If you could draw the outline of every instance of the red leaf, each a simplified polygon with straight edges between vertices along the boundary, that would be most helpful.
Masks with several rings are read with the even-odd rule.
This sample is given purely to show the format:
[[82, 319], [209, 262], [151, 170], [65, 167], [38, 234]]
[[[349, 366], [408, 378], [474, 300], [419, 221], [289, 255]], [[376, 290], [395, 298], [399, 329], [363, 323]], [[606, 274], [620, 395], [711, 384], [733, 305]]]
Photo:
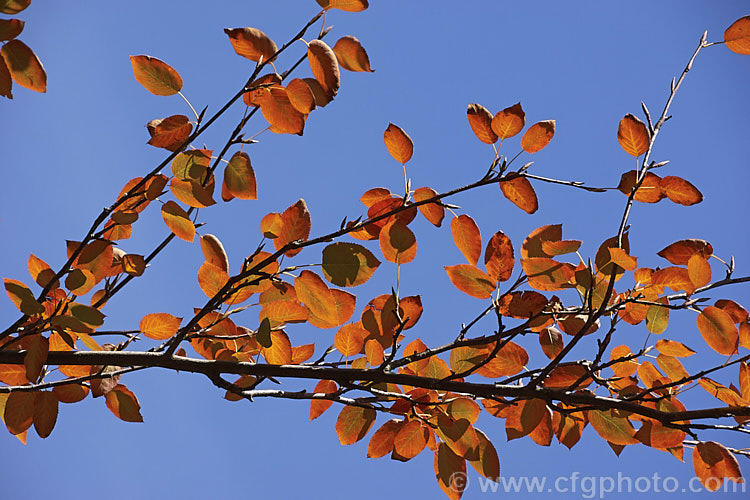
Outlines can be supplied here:
[[486, 247], [484, 260], [488, 275], [494, 279], [501, 281], [507, 281], [511, 276], [514, 266], [514, 252], [511, 240], [502, 231], [498, 231], [489, 240]]
[[147, 129], [151, 137], [147, 144], [157, 147], [166, 149], [173, 152], [179, 150], [190, 135], [193, 129], [193, 125], [189, 121], [188, 117], [184, 115], [175, 115], [162, 119], [153, 120], [147, 124]]

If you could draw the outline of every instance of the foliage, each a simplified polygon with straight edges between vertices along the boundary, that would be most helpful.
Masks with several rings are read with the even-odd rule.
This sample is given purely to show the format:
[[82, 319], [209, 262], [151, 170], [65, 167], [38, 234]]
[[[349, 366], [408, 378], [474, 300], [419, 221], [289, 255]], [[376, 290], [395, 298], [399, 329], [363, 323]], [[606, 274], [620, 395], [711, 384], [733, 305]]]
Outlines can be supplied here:
[[[470, 466], [486, 478], [496, 480], [501, 472], [495, 444], [476, 425], [482, 412], [505, 421], [507, 440], [527, 437], [544, 446], [554, 439], [571, 448], [588, 425], [618, 453], [628, 445], [643, 444], [681, 458], [688, 447], [696, 474], [708, 489], [718, 489], [724, 479], [742, 480], [737, 458], [749, 453], [700, 437], [708, 429], [750, 433], [750, 316], [740, 303], [707, 295], [728, 285], [750, 281], [733, 275], [734, 263], [721, 260], [707, 241], [683, 238], [657, 253], [670, 264], [664, 268], [641, 266], [628, 245], [628, 222], [632, 204], [667, 201], [688, 207], [704, 200], [700, 189], [684, 178], [653, 173], [667, 163], [651, 160], [653, 145], [668, 117], [670, 105], [700, 50], [719, 43], [740, 54], [750, 54], [750, 15], [729, 26], [722, 42], [708, 43], [705, 33], [681, 76], [673, 82], [664, 111], [654, 120], [644, 103], [642, 119], [627, 113], [618, 124], [616, 136], [625, 153], [637, 158], [637, 169], [622, 173], [617, 189], [626, 197], [617, 234], [602, 242], [593, 258], [578, 253], [582, 241], [563, 239], [561, 224], [544, 225], [516, 244], [500, 230], [485, 239], [475, 219], [447, 201], [454, 195], [497, 184], [503, 197], [530, 215], [540, 206], [533, 180], [598, 193], [608, 189], [534, 175], [531, 162], [517, 167], [519, 155], [539, 152], [554, 140], [556, 121], [543, 119], [528, 126], [521, 102], [494, 113], [476, 102], [467, 106], [467, 122], [479, 141], [493, 147], [488, 169], [479, 180], [441, 193], [425, 185], [414, 189], [406, 171], [416, 145], [405, 130], [390, 122], [383, 133], [384, 146], [403, 171], [403, 194], [379, 186], [362, 193], [363, 215], [321, 235], [312, 234], [312, 217], [304, 198], [262, 218], [258, 234], [264, 242], [240, 262], [231, 262], [219, 237], [203, 231], [202, 210], [234, 200], [257, 200], [257, 183], [247, 146], [257, 141], [245, 137], [247, 124], [262, 115], [272, 133], [303, 135], [309, 114], [333, 102], [342, 83], [341, 70], [372, 72], [367, 51], [353, 35], [328, 44], [325, 22], [331, 8], [355, 12], [367, 9], [367, 1], [317, 1], [323, 9], [281, 47], [259, 29], [247, 27], [224, 30], [233, 51], [256, 64], [246, 83], [213, 115], [196, 111], [181, 91], [184, 81], [170, 64], [149, 55], [130, 56], [135, 79], [155, 96], [181, 95], [194, 116], [176, 114], [148, 123], [149, 145], [171, 152], [162, 163], [125, 184], [116, 200], [98, 215], [80, 241], [67, 241], [67, 262], [56, 270], [31, 253], [27, 269], [39, 292], [21, 280], [4, 278], [6, 293], [22, 315], [0, 334], [0, 413], [9, 431], [25, 443], [31, 425], [43, 439], [54, 430], [60, 404], [101, 397], [114, 415], [127, 422], [143, 421], [137, 395], [122, 382], [128, 372], [157, 367], [204, 374], [232, 400], [271, 397], [310, 400], [310, 420], [339, 404], [336, 432], [343, 446], [369, 437], [368, 456], [408, 461], [427, 449], [433, 453], [438, 486], [451, 498], [460, 498], [464, 488], [454, 480]], [[446, 262], [445, 274], [456, 289], [480, 301], [484, 308], [445, 346], [430, 346], [416, 334], [423, 311], [421, 296], [401, 294], [401, 268], [417, 256], [417, 236], [409, 224], [421, 217], [440, 229], [448, 214], [454, 244], [467, 262]], [[133, 280], [148, 272], [148, 265], [176, 238], [196, 244], [196, 235], [204, 258], [196, 279], [207, 300], [186, 319], [162, 310], [141, 315], [136, 333], [103, 331], [105, 305]], [[0, 92], [10, 99], [12, 82], [43, 93], [47, 75], [31, 49], [17, 39], [24, 22], [0, 20], [3, 44], [0, 62]], [[131, 237], [136, 222], [152, 203], [158, 204], [169, 235], [145, 254], [125, 253], [116, 243]], [[197, 148], [198, 138], [232, 107], [244, 106], [244, 113], [218, 149]], [[668, 336], [670, 314], [694, 314], [705, 345], [689, 347]], [[355, 296], [355, 288], [388, 269], [395, 270], [395, 285], [374, 298]], [[637, 348], [620, 340], [617, 329], [640, 324], [660, 339]], [[712, 351], [725, 358], [690, 374], [679, 359]], [[700, 386], [717, 403], [687, 409], [680, 400], [685, 390]], [[305, 322], [326, 332], [320, 343], [295, 345], [295, 331]], [[583, 361], [570, 354], [588, 335], [597, 339]], [[282, 53], [298, 49], [298, 59], [282, 72], [275, 66]], [[1, 4], [0, 11], [15, 15], [31, 3], [14, 0]], [[317, 380], [313, 389], [287, 388], [292, 377]], [[475, 334], [477, 324], [488, 316], [496, 321], [491, 334]], [[549, 361], [531, 366], [529, 351], [536, 343]], [[500, 152], [507, 138], [506, 151], [517, 139], [521, 152], [511, 156]], [[143, 336], [154, 341], [147, 350], [132, 348]], [[711, 258], [723, 265], [724, 276], [717, 278]], [[311, 27], [321, 24], [318, 37], [305, 40]], [[120, 343], [98, 343], [98, 337], [125, 338]], [[308, 63], [310, 77], [291, 77]], [[268, 383], [282, 380], [281, 390]]]

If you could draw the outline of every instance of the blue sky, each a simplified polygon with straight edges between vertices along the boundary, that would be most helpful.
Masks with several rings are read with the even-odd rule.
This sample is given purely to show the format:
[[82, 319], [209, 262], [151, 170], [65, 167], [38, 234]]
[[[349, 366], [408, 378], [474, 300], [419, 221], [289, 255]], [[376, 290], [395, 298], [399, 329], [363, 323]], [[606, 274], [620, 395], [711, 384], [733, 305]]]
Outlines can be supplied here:
[[[749, 13], [747, 1], [548, 2], [375, 2], [363, 14], [329, 13], [330, 43], [347, 34], [357, 36], [369, 53], [374, 74], [342, 72], [342, 87], [334, 103], [311, 114], [303, 137], [264, 133], [248, 148], [258, 180], [259, 201], [236, 201], [201, 212], [204, 229], [222, 239], [235, 270], [260, 242], [259, 221], [267, 212], [279, 212], [304, 197], [312, 215], [312, 234], [322, 234], [361, 214], [360, 194], [379, 185], [399, 193], [403, 186], [401, 167], [388, 155], [381, 135], [390, 121], [403, 127], [415, 142], [415, 153], [407, 168], [414, 187], [429, 186], [441, 192], [480, 178], [493, 158], [492, 149], [475, 138], [465, 117], [467, 103], [481, 103], [494, 113], [521, 100], [528, 122], [557, 119], [557, 133], [547, 149], [518, 161], [535, 161], [531, 173], [611, 188], [636, 162], [616, 142], [617, 123], [627, 112], [641, 116], [641, 99], [657, 117], [668, 95], [670, 79], [681, 72], [705, 29], [714, 42], [733, 21]], [[185, 2], [132, 1], [125, 7], [105, 2], [35, 2], [18, 17], [28, 22], [20, 38], [37, 52], [48, 73], [48, 92], [44, 96], [16, 87], [13, 101], [0, 101], [0, 140], [7, 177], [0, 185], [0, 276], [31, 282], [25, 267], [30, 251], [57, 267], [65, 261], [65, 239], [79, 240], [101, 208], [111, 203], [126, 180], [142, 174], [164, 159], [164, 151], [148, 146], [147, 121], [189, 111], [180, 97], [153, 97], [134, 80], [128, 55], [149, 53], [177, 68], [185, 83], [182, 91], [198, 109], [217, 110], [252, 71], [252, 64], [234, 53], [222, 29], [249, 26], [259, 28], [281, 45], [318, 11], [314, 0]], [[56, 429], [44, 442], [31, 434], [26, 448], [8, 434], [0, 434], [0, 482], [10, 498], [86, 498], [105, 494], [111, 498], [213, 497], [254, 498], [425, 496], [440, 498], [429, 451], [406, 463], [366, 459], [366, 441], [342, 448], [334, 432], [336, 407], [310, 424], [308, 403], [288, 401], [227, 402], [208, 380], [193, 375], [151, 371], [129, 374], [122, 381], [139, 396], [145, 424], [127, 424], [116, 419], [99, 399], [61, 407]], [[705, 202], [689, 208], [672, 204], [636, 205], [631, 217], [631, 249], [643, 267], [668, 264], [654, 253], [680, 238], [704, 238], [719, 257], [737, 259], [737, 277], [750, 274], [747, 230], [748, 132], [750, 59], [716, 45], [702, 52], [672, 107], [672, 117], [658, 139], [653, 159], [671, 161], [659, 174], [684, 176], [704, 193]], [[626, 197], [615, 191], [597, 194], [536, 183], [541, 209], [530, 217], [505, 200], [494, 185], [451, 199], [476, 220], [485, 239], [499, 229], [510, 236], [517, 250], [527, 233], [544, 224], [563, 223], [563, 237], [583, 240], [582, 254], [592, 256], [602, 241], [616, 233]], [[505, 442], [504, 423], [484, 413], [477, 424], [496, 444], [504, 477], [592, 475], [674, 476], [687, 486], [693, 467], [659, 451], [631, 445], [617, 458], [591, 428], [571, 451], [556, 443], [542, 449], [528, 439]], [[485, 305], [453, 289], [441, 267], [464, 262], [447, 229], [416, 221], [418, 259], [401, 270], [401, 295], [421, 294], [426, 314], [409, 334], [433, 346], [446, 342]], [[141, 279], [135, 281], [105, 308], [108, 329], [134, 328], [145, 312], [167, 312], [183, 317], [206, 301], [195, 280], [202, 258], [199, 246], [175, 240]], [[134, 238], [121, 242], [127, 252], [147, 253], [168, 231], [154, 208], [135, 225]], [[679, 340], [704, 354], [708, 350], [695, 328], [694, 313], [675, 314], [664, 337]], [[356, 290], [359, 308], [395, 284], [395, 266], [383, 264], [372, 282]], [[239, 104], [196, 144], [218, 149], [245, 107]], [[319, 341], [319, 350], [332, 343], [334, 332], [305, 326], [288, 329], [295, 345]], [[643, 344], [647, 331], [643, 325], [619, 330], [621, 343]], [[712, 295], [750, 305], [748, 289], [737, 286]], [[10, 301], [0, 299], [0, 319], [9, 324], [18, 314]], [[684, 399], [702, 406], [718, 406], [696, 387]], [[748, 447], [748, 438], [706, 434], [738, 447]], [[319, 249], [309, 249], [296, 258], [299, 263], [319, 262]], [[474, 476], [464, 498], [483, 498]], [[524, 342], [534, 361], [542, 358], [534, 338]], [[512, 157], [519, 149], [518, 139], [506, 141], [502, 151]], [[728, 385], [738, 374], [732, 369], [715, 377]], [[696, 355], [685, 363], [690, 372], [703, 364]], [[254, 329], [257, 316], [253, 310], [242, 317]], [[250, 135], [265, 128], [265, 121], [249, 125]], [[580, 499], [581, 491], [558, 496]], [[289, 389], [306, 385], [292, 380]], [[708, 354], [704, 362], [721, 362]], [[310, 76], [304, 64], [299, 75]]]

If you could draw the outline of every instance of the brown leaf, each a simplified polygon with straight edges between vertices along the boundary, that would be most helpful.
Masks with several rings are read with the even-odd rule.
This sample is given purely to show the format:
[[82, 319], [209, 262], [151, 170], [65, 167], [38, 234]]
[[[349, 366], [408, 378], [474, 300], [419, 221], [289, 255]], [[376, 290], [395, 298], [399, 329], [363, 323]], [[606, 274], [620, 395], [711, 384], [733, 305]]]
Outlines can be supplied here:
[[[633, 200], [645, 203], [656, 203], [666, 197], [661, 185], [661, 177], [651, 172], [647, 172], [645, 178], [636, 192]], [[632, 190], [635, 185], [637, 173], [634, 169], [623, 174], [618, 185], [618, 190], [627, 196], [631, 194]]]
[[40, 438], [45, 438], [49, 436], [54, 428], [56, 423], [58, 412], [58, 400], [55, 396], [52, 391], [42, 391], [35, 393], [35, 397], [33, 414], [33, 421], [35, 429]]
[[724, 39], [728, 48], [734, 52], [739, 54], [750, 55], [750, 16], [744, 16], [733, 23], [724, 33]]
[[389, 125], [384, 133], [384, 141], [389, 152], [396, 161], [402, 164], [407, 163], [411, 158], [413, 154], [413, 142], [409, 136], [399, 127], [389, 122]]
[[650, 139], [650, 135], [646, 126], [639, 118], [631, 114], [626, 114], [624, 118], [620, 121], [618, 128], [617, 137], [618, 141], [623, 149], [630, 155], [637, 157], [645, 153], [648, 149]]
[[707, 241], [698, 239], [688, 239], [678, 241], [669, 245], [656, 254], [666, 259], [671, 263], [675, 265], [688, 265], [690, 258], [697, 253], [707, 259], [713, 254], [713, 248]]
[[336, 56], [332, 49], [324, 42], [316, 39], [309, 42], [307, 50], [309, 63], [314, 76], [328, 96], [332, 97], [336, 95], [340, 86], [340, 72]]
[[531, 126], [522, 137], [521, 142], [522, 149], [528, 153], [535, 153], [545, 148], [554, 136], [556, 123], [555, 120], [545, 120], [537, 123]]
[[148, 131], [151, 137], [147, 144], [157, 147], [166, 149], [173, 152], [179, 150], [190, 135], [193, 129], [193, 125], [189, 121], [188, 117], [184, 115], [175, 115], [162, 119], [153, 120], [146, 125]]
[[12, 19], [8, 20], [4, 19], [0, 19], [0, 41], [7, 41], [15, 38], [23, 31], [24, 25], [24, 21], [17, 19]]
[[333, 50], [341, 67], [347, 70], [357, 72], [373, 72], [370, 66], [370, 62], [367, 53], [357, 38], [350, 36], [344, 36], [337, 41], [333, 48]]
[[491, 125], [493, 118], [491, 113], [484, 106], [474, 103], [468, 105], [467, 112], [467, 117], [474, 133], [479, 140], [487, 144], [494, 144], [498, 139], [498, 137], [493, 130]]
[[8, 68], [3, 58], [0, 56], [0, 95], [5, 97], [11, 99], [13, 98], [12, 93], [12, 78]]
[[485, 249], [485, 254], [484, 261], [487, 272], [490, 277], [501, 282], [506, 281], [511, 277], [515, 262], [514, 255], [514, 250], [510, 238], [501, 231], [497, 231], [489, 240]]
[[140, 405], [135, 394], [130, 391], [125, 385], [119, 384], [105, 395], [107, 406], [114, 415], [124, 421], [131, 422], [144, 422], [140, 412]]
[[269, 62], [274, 54], [277, 52], [277, 45], [264, 33], [257, 29], [249, 27], [244, 28], [224, 29], [225, 34], [227, 34], [231, 44], [237, 54], [253, 61], [257, 62], [262, 58], [264, 62]]
[[329, 244], [322, 252], [322, 267], [325, 278], [330, 282], [338, 286], [357, 286], [368, 281], [381, 262], [367, 249], [361, 245], [343, 242]]
[[32, 0], [3, 0], [0, 3], [0, 12], [5, 14], [9, 14], [14, 15], [27, 8], [30, 4]]
[[47, 75], [41, 63], [35, 53], [20, 40], [14, 39], [4, 44], [0, 49], [0, 54], [4, 59], [12, 79], [18, 84], [31, 90], [42, 93], [46, 92], [46, 85]]
[[135, 79], [150, 92], [156, 95], [163, 96], [169, 96], [178, 93], [181, 89], [183, 85], [183, 81], [177, 71], [165, 62], [147, 55], [129, 56], [133, 68]]
[[249, 156], [246, 153], [237, 151], [232, 157], [226, 167], [224, 173], [224, 186], [231, 195], [240, 199], [253, 200], [257, 199], [256, 179]]

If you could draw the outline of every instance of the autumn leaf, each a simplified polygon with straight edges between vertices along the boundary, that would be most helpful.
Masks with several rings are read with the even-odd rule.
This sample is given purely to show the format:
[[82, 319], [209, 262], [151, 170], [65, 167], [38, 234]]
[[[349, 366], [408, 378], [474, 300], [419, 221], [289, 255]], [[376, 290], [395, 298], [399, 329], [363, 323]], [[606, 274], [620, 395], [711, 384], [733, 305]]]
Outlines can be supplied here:
[[5, 97], [11, 99], [13, 98], [12, 93], [12, 78], [8, 68], [3, 58], [0, 56], [0, 95]]
[[514, 255], [514, 250], [510, 238], [501, 231], [497, 231], [489, 240], [485, 249], [485, 255], [484, 259], [485, 267], [489, 276], [501, 282], [506, 281], [511, 277], [515, 262]]
[[469, 104], [467, 110], [467, 117], [472, 130], [479, 140], [487, 144], [494, 144], [498, 139], [498, 137], [493, 130], [491, 125], [493, 118], [492, 114], [483, 106], [475, 103], [473, 104]]
[[307, 82], [302, 79], [296, 78], [288, 82], [286, 89], [288, 98], [291, 104], [296, 110], [305, 115], [311, 113], [316, 107], [315, 95]]
[[660, 180], [660, 186], [667, 197], [675, 203], [685, 206], [690, 206], [699, 203], [703, 200], [703, 195], [694, 185], [682, 178], [674, 176], [666, 176]]
[[357, 244], [342, 242], [337, 242], [326, 246], [322, 253], [322, 267], [325, 278], [334, 285], [347, 287], [360, 285], [368, 281], [381, 262], [366, 248]]
[[739, 333], [737, 328], [728, 313], [714, 306], [706, 306], [700, 313], [697, 318], [697, 327], [707, 344], [718, 353], [724, 355], [729, 355], [734, 354], [737, 350], [739, 338]]
[[253, 61], [257, 62], [262, 58], [264, 62], [269, 62], [274, 54], [277, 52], [277, 45], [264, 33], [257, 29], [249, 27], [244, 28], [224, 29], [235, 52], [239, 55]]
[[411, 420], [401, 427], [394, 439], [394, 451], [401, 457], [407, 460], [417, 456], [425, 447], [427, 443], [429, 430], [418, 420]]
[[630, 155], [637, 157], [643, 154], [648, 150], [650, 139], [650, 135], [645, 124], [638, 118], [631, 114], [626, 114], [624, 118], [620, 121], [618, 128], [617, 137], [618, 141], [623, 149]]
[[[334, 402], [330, 400], [320, 399], [314, 399], [311, 401], [310, 416], [310, 420], [314, 420], [327, 410]], [[330, 394], [335, 392], [339, 389], [335, 382], [328, 380], [322, 380], [317, 383], [312, 393], [317, 393]]]
[[527, 213], [532, 214], [538, 210], [538, 200], [535, 192], [531, 184], [527, 178], [519, 176], [509, 179], [501, 179], [499, 183], [500, 188], [504, 196], [510, 201]]
[[588, 413], [588, 418], [591, 425], [602, 438], [609, 442], [619, 445], [624, 445], [635, 444], [639, 442], [635, 437], [635, 430], [629, 420], [618, 413], [614, 410], [590, 410]]
[[712, 491], [719, 490], [725, 478], [737, 483], [744, 481], [737, 460], [732, 453], [719, 443], [712, 441], [706, 442], [699, 442], [694, 449], [692, 455], [692, 461], [696, 475], [707, 490]]
[[[428, 204], [419, 205], [418, 209], [425, 218], [436, 227], [440, 227], [443, 220], [445, 211], [443, 206], [438, 203], [426, 203]], [[417, 203], [424, 200], [432, 198], [438, 195], [438, 193], [429, 187], [422, 187], [415, 190], [413, 194], [414, 201]]]
[[379, 458], [388, 454], [393, 450], [395, 438], [399, 431], [407, 421], [402, 420], [392, 419], [383, 424], [372, 436], [369, 442], [367, 454], [368, 458]]
[[744, 16], [733, 23], [724, 33], [724, 40], [728, 48], [732, 51], [739, 54], [750, 55], [750, 16]]
[[334, 46], [333, 50], [341, 67], [347, 70], [357, 72], [373, 72], [370, 66], [370, 62], [367, 53], [357, 38], [350, 36], [346, 36], [339, 39]]
[[200, 243], [203, 254], [206, 261], [216, 266], [225, 272], [228, 272], [229, 264], [229, 260], [223, 245], [219, 239], [215, 235], [209, 234], [201, 235]]
[[368, 8], [368, 0], [316, 0], [321, 7], [325, 9], [338, 9], [349, 12], [359, 12]]
[[655, 346], [659, 352], [665, 355], [679, 357], [687, 357], [695, 354], [695, 351], [681, 343], [676, 341], [665, 339], [660, 339]]
[[241, 199], [253, 200], [257, 199], [256, 180], [249, 156], [246, 153], [237, 151], [232, 157], [226, 167], [224, 173], [224, 185], [229, 193], [234, 197]]
[[[46, 92], [46, 86], [47, 76], [42, 64], [36, 55], [29, 47], [19, 40], [15, 39], [4, 44], [0, 49], [0, 54], [4, 60], [11, 77], [16, 83], [31, 90], [42, 93]], [[8, 84], [8, 95], [10, 92], [10, 87]]]
[[0, 19], [0, 41], [8, 41], [13, 39], [17, 37], [23, 30], [25, 23], [24, 21], [17, 19]]
[[40, 438], [45, 438], [49, 436], [54, 428], [57, 420], [58, 412], [58, 400], [55, 396], [52, 391], [42, 391], [35, 393], [35, 397], [33, 413], [33, 423], [36, 431]]
[[492, 130], [499, 138], [504, 139], [515, 136], [522, 130], [525, 123], [525, 115], [520, 102], [512, 106], [504, 109], [496, 114], [492, 119], [491, 124]]
[[14, 15], [22, 11], [27, 8], [30, 4], [32, 0], [3, 0], [0, 3], [0, 12], [7, 14]]
[[698, 254], [707, 259], [713, 254], [713, 248], [707, 241], [698, 239], [688, 239], [684, 240], [680, 240], [669, 245], [656, 254], [664, 258], [674, 265], [688, 265], [690, 259], [693, 255]]
[[437, 480], [440, 487], [450, 500], [459, 500], [467, 486], [467, 482], [463, 479], [466, 477], [466, 460], [462, 457], [455, 454], [446, 443], [440, 443], [434, 457], [434, 468]]
[[401, 128], [391, 123], [390, 122], [384, 133], [384, 139], [386, 147], [393, 158], [399, 163], [404, 164], [410, 160], [413, 154], [413, 141]]
[[[643, 203], [656, 203], [666, 197], [666, 195], [661, 185], [661, 177], [651, 172], [647, 172], [633, 199]], [[627, 196], [631, 194], [636, 182], [638, 173], [634, 170], [623, 173], [618, 186], [618, 190]]]
[[179, 238], [189, 242], [194, 241], [195, 231], [195, 227], [188, 214], [175, 202], [170, 200], [163, 205], [161, 210], [164, 221], [170, 230]]
[[553, 137], [555, 132], [556, 120], [548, 120], [539, 122], [533, 125], [526, 131], [521, 140], [522, 149], [528, 153], [534, 153], [539, 151], [546, 147]]
[[167, 313], [152, 313], [146, 315], [141, 319], [139, 327], [140, 331], [146, 336], [155, 340], [165, 340], [170, 338], [176, 334], [179, 329], [182, 318], [176, 317]]
[[364, 438], [374, 422], [376, 417], [376, 411], [371, 408], [366, 408], [351, 406], [344, 406], [338, 417], [336, 425], [336, 432], [342, 445], [350, 445]]
[[307, 46], [308, 59], [312, 72], [315, 78], [320, 84], [328, 96], [332, 97], [336, 95], [340, 86], [340, 72], [339, 67], [335, 53], [326, 43], [321, 40], [316, 39], [311, 41]]
[[270, 130], [275, 133], [286, 133], [290, 134], [303, 135], [306, 116], [295, 108], [290, 99], [286, 88], [278, 86], [266, 89], [262, 89], [258, 100], [264, 117], [270, 124]]
[[[273, 240], [274, 246], [277, 251], [287, 245], [296, 241], [304, 241], [308, 238], [311, 227], [311, 223], [310, 214], [304, 199], [300, 199], [294, 204], [287, 208], [281, 215], [281, 224], [279, 228], [279, 233], [277, 238]], [[289, 257], [296, 255], [303, 249], [300, 248], [294, 248], [286, 250], [285, 255]]]
[[156, 95], [163, 96], [168, 96], [176, 94], [180, 91], [183, 85], [182, 79], [176, 70], [166, 63], [156, 58], [146, 55], [129, 56], [133, 68], [135, 79], [150, 92]]
[[184, 115], [173, 115], [163, 119], [153, 120], [146, 125], [148, 131], [151, 138], [147, 143], [152, 146], [166, 149], [170, 151], [177, 151], [183, 145], [190, 135], [193, 129], [193, 125], [189, 122], [189, 118]]
[[394, 219], [381, 229], [379, 236], [379, 241], [381, 250], [386, 260], [399, 264], [411, 262], [415, 258], [417, 250], [416, 238], [408, 226], [398, 219]]
[[462, 214], [452, 220], [451, 225], [451, 229], [454, 242], [457, 247], [471, 265], [476, 266], [482, 251], [481, 244], [481, 236], [480, 231], [475, 221], [468, 215]]
[[[27, 262], [27, 267], [32, 278], [40, 287], [46, 287], [55, 276], [55, 273], [45, 261], [37, 257], [33, 253], [31, 253]], [[59, 288], [59, 282], [56, 282], [51, 288]]]
[[38, 302], [29, 288], [20, 281], [4, 278], [4, 283], [6, 291], [11, 300], [22, 313], [31, 316], [43, 313], [45, 308]]
[[449, 278], [455, 287], [461, 291], [473, 297], [481, 299], [485, 299], [489, 298], [496, 287], [496, 282], [484, 272], [472, 265], [463, 264], [445, 267]]
[[125, 385], [119, 384], [105, 395], [107, 406], [113, 414], [122, 420], [128, 422], [144, 422], [140, 412], [140, 405], [137, 398], [134, 393], [129, 390]]

